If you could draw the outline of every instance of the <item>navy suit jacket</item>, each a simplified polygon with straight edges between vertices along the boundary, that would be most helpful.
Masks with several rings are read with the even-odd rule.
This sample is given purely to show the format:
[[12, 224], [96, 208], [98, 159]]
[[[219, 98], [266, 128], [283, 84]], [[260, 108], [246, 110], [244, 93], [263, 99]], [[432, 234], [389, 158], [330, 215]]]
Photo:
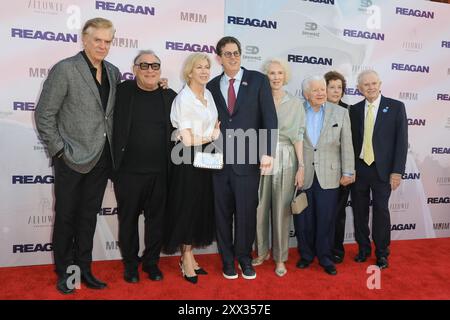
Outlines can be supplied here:
[[[380, 106], [377, 113], [373, 135], [372, 139], [376, 166], [378, 173], [380, 179], [385, 182], [389, 182], [391, 173], [404, 174], [408, 147], [408, 129], [405, 105], [400, 101], [381, 96]], [[352, 136], [355, 155], [355, 159], [359, 158], [363, 143], [365, 111], [365, 99], [349, 108], [352, 132]], [[356, 167], [356, 178], [358, 178], [358, 171], [359, 161], [355, 161]]]
[[[232, 116], [228, 113], [226, 102], [220, 89], [220, 80], [223, 73], [210, 81], [207, 85], [213, 96], [218, 112], [223, 141], [223, 149], [225, 161], [233, 155], [227, 148], [227, 139], [232, 139], [235, 141], [230, 145], [234, 146], [234, 164], [231, 166], [236, 175], [250, 175], [254, 174], [259, 175], [259, 161], [262, 154], [275, 156], [276, 141], [272, 141], [271, 136], [272, 130], [278, 129], [278, 121], [270, 85], [267, 77], [259, 72], [249, 70], [242, 68], [244, 70], [238, 93], [236, 102]], [[257, 146], [250, 145], [247, 138], [245, 145], [238, 145], [238, 139], [226, 134], [226, 129], [241, 129], [246, 132], [249, 129], [267, 129], [268, 133], [266, 137], [259, 135], [257, 139]], [[249, 156], [254, 147], [257, 147], [256, 162]], [[242, 164], [237, 164], [237, 160], [241, 157], [243, 152], [245, 152], [245, 162]], [[266, 144], [267, 150], [260, 149], [260, 143]], [[265, 141], [258, 141], [263, 138]], [[256, 153], [252, 151], [254, 157]]]

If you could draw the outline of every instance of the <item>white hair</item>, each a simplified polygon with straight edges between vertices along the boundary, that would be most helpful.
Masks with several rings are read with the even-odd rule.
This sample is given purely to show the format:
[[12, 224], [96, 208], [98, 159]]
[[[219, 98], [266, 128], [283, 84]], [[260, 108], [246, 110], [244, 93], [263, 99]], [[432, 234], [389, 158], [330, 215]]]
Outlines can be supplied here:
[[318, 81], [323, 82], [326, 88], [326, 81], [324, 77], [322, 76], [316, 75], [312, 75], [314, 76], [310, 76], [304, 79], [302, 83], [302, 89], [303, 93], [306, 92], [308, 92], [310, 89], [311, 83], [314, 81]]
[[287, 62], [284, 60], [280, 58], [276, 57], [266, 60], [262, 67], [264, 74], [268, 75], [269, 67], [270, 69], [271, 64], [279, 64], [282, 68], [284, 72], [284, 78], [283, 85], [285, 85], [290, 81], [291, 77], [291, 71], [289, 66]]
[[378, 74], [375, 70], [370, 69], [362, 71], [359, 75], [358, 74], [357, 81], [358, 85], [361, 85], [363, 77], [367, 76], [365, 75], [374, 74], [380, 81], [380, 78]]

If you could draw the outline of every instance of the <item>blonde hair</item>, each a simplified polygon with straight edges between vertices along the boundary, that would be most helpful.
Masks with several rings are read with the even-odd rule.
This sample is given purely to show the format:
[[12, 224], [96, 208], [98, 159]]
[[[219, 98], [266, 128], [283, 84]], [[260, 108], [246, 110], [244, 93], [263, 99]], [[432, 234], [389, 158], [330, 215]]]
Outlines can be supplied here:
[[114, 36], [116, 30], [114, 28], [113, 23], [109, 20], [104, 18], [98, 17], [96, 17], [85, 22], [85, 23], [82, 29], [82, 34], [83, 36], [88, 34], [91, 30], [91, 28], [98, 29], [111, 29], [113, 36]]
[[284, 78], [283, 85], [285, 85], [290, 81], [291, 77], [291, 71], [289, 66], [285, 60], [278, 58], [271, 58], [264, 62], [264, 63], [262, 67], [264, 74], [268, 75], [269, 69], [271, 64], [279, 64], [282, 68], [284, 71]]
[[186, 59], [184, 63], [182, 75], [184, 81], [188, 84], [190, 83], [190, 79], [189, 75], [193, 72], [194, 67], [199, 61], [203, 60], [207, 60], [210, 67], [211, 67], [211, 60], [207, 54], [203, 53], [194, 53], [189, 55]]

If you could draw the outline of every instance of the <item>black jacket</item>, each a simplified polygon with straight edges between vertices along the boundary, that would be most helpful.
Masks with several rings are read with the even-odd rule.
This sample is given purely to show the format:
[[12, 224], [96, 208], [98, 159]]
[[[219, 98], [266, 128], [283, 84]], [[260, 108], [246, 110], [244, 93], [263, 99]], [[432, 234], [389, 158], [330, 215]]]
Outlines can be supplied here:
[[[133, 103], [135, 95], [137, 91], [137, 84], [135, 80], [127, 80], [117, 86], [116, 102], [114, 111], [113, 134], [113, 140], [112, 144], [113, 148], [114, 163], [115, 171], [119, 170], [121, 165], [127, 145], [131, 124]], [[173, 142], [171, 140], [171, 135], [174, 129], [171, 124], [170, 118], [170, 114], [172, 103], [177, 94], [171, 89], [166, 89], [158, 88], [162, 98], [164, 106], [166, 122], [166, 137], [165, 142], [167, 145], [167, 152], [168, 170], [170, 171], [171, 164], [170, 155], [173, 146]]]

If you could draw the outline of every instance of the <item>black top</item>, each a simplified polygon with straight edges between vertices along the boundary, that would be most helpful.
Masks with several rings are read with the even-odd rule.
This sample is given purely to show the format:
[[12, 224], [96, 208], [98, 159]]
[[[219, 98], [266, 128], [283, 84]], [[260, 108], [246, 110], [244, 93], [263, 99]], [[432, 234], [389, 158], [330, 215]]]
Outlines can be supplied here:
[[132, 106], [131, 124], [129, 133], [127, 146], [122, 165], [121, 170], [126, 172], [141, 173], [160, 172], [165, 169], [167, 160], [166, 157], [166, 120], [164, 107], [160, 91], [159, 90], [147, 91], [140, 89], [138, 86]]
[[342, 100], [339, 100], [338, 105], [341, 105], [339, 106], [346, 108], [344, 109], [348, 109], [348, 103], [347, 105], [344, 101], [343, 103]]
[[339, 105], [345, 108], [348, 108], [348, 104], [344, 103], [341, 99], [338, 103], [338, 105]]
[[87, 56], [84, 50], [81, 53], [86, 61], [88, 65], [95, 82], [99, 91], [100, 96], [102, 103], [103, 109], [106, 110], [109, 95], [110, 87], [109, 81], [108, 79], [106, 70], [105, 65], [102, 60], [101, 66], [102, 64], [102, 74], [101, 85], [96, 78], [97, 70], [93, 65]]

